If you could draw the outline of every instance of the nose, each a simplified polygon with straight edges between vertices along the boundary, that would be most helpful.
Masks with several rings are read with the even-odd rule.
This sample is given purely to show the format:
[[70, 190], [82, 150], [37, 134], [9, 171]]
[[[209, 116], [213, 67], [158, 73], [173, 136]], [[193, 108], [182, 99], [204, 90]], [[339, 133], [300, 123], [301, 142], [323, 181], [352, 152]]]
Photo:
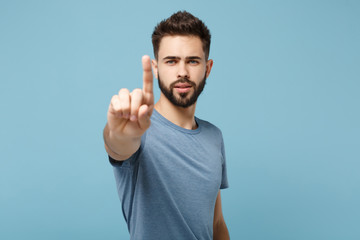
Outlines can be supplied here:
[[180, 61], [178, 65], [178, 78], [189, 78], [189, 73], [185, 62], [184, 61]]

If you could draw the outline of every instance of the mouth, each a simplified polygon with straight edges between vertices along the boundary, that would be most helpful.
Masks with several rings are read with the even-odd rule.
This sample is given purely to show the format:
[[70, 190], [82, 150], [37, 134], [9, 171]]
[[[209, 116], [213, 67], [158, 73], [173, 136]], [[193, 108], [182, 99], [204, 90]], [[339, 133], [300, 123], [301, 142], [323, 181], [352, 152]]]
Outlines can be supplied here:
[[175, 83], [174, 89], [179, 93], [185, 93], [190, 91], [192, 87], [193, 86], [187, 83], [177, 83], [176, 85]]

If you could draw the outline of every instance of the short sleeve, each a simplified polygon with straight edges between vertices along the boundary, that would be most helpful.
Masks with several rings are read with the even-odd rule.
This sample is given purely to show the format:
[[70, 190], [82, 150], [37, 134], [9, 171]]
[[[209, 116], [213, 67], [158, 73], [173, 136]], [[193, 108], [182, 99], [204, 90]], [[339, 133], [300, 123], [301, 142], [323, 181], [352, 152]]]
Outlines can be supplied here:
[[222, 178], [221, 182], [220, 189], [225, 189], [229, 187], [227, 175], [226, 158], [224, 143], [222, 135], [221, 136], [221, 146], [222, 164]]
[[130, 163], [132, 158], [133, 158], [135, 154], [134, 154], [128, 159], [123, 161], [119, 161], [114, 159], [109, 155], [108, 156], [110, 164], [114, 167], [130, 167]]
[[131, 156], [127, 159], [123, 161], [119, 161], [114, 159], [109, 155], [108, 156], [110, 164], [114, 167], [129, 168], [135, 165], [137, 161], [139, 155], [143, 148], [145, 144], [146, 134], [147, 136], [146, 132], [144, 133], [141, 139], [141, 143], [139, 149]]

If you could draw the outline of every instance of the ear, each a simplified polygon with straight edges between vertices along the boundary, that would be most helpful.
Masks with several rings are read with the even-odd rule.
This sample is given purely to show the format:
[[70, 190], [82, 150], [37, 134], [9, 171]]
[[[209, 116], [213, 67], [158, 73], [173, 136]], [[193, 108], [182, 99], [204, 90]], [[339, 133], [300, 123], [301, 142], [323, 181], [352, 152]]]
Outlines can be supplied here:
[[152, 62], [152, 66], [153, 72], [155, 76], [156, 80], [158, 77], [158, 65], [156, 59], [153, 59]]
[[207, 79], [210, 74], [213, 64], [213, 60], [211, 59], [209, 59], [206, 64], [206, 77]]

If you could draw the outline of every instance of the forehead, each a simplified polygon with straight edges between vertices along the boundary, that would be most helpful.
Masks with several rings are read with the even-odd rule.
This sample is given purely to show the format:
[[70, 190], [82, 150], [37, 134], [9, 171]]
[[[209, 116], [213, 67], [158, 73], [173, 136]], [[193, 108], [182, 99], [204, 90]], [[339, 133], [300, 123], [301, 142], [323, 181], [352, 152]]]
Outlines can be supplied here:
[[181, 57], [192, 56], [198, 56], [202, 58], [204, 58], [205, 53], [204, 52], [202, 42], [200, 38], [196, 36], [164, 36], [160, 42], [158, 54], [160, 59], [167, 56], [177, 56]]

